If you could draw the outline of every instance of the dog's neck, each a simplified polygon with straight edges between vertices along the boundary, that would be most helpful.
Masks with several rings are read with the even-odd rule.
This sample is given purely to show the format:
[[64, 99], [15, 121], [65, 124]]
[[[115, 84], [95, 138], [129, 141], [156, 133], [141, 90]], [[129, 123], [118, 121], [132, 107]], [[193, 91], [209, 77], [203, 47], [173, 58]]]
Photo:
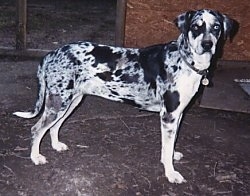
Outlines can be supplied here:
[[189, 45], [188, 42], [185, 38], [183, 34], [181, 34], [177, 41], [180, 54], [184, 62], [194, 71], [198, 74], [203, 75], [207, 75], [210, 64], [211, 56], [206, 56], [209, 54], [199, 55], [193, 51], [195, 50], [193, 50]]

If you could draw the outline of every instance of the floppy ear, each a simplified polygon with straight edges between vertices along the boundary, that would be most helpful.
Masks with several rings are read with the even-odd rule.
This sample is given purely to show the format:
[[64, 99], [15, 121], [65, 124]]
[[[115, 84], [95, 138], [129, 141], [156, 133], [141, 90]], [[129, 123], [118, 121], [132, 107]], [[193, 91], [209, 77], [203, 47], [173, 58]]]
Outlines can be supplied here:
[[222, 15], [223, 19], [223, 27], [224, 31], [223, 33], [224, 35], [224, 39], [226, 40], [228, 36], [231, 41], [234, 36], [238, 31], [239, 27], [239, 23], [236, 21], [232, 19], [231, 19], [225, 15]]
[[188, 29], [189, 25], [190, 27], [191, 20], [195, 13], [195, 11], [188, 11], [184, 13], [179, 15], [174, 21], [175, 24], [184, 35], [187, 35]]

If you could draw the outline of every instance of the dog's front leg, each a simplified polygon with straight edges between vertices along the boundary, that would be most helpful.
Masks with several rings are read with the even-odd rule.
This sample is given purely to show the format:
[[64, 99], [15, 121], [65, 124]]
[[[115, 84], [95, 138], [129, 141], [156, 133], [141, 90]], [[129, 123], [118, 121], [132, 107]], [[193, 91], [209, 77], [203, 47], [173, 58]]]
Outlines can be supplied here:
[[163, 163], [165, 171], [165, 174], [169, 181], [169, 182], [174, 183], [181, 183], [186, 182], [186, 181], [181, 174], [177, 171], [176, 172], [173, 165], [174, 151], [175, 141], [177, 132], [182, 114], [179, 114], [177, 111], [170, 113], [167, 112], [165, 107], [163, 107], [160, 113], [161, 125], [162, 148], [161, 155], [161, 162]]

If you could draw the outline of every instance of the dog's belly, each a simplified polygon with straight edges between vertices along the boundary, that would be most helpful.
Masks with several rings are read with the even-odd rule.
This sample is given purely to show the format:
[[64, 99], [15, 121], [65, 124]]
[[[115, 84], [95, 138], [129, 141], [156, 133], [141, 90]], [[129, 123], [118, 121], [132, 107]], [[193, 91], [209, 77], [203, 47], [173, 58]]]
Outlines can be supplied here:
[[147, 85], [129, 84], [113, 82], [107, 82], [105, 83], [101, 81], [96, 78], [96, 79], [86, 83], [82, 89], [83, 93], [84, 94], [93, 95], [101, 97], [109, 100], [121, 102], [130, 104], [131, 105], [135, 106], [143, 110], [158, 112], [160, 111], [161, 100], [154, 89], [149, 88]]

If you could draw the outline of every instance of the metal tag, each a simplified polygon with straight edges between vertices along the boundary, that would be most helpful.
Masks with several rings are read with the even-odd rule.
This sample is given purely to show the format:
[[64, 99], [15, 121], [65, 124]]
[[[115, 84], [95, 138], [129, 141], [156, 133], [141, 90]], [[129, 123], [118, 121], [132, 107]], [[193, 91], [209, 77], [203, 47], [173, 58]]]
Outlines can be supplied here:
[[205, 86], [207, 86], [209, 83], [209, 81], [205, 76], [202, 80], [202, 84]]

